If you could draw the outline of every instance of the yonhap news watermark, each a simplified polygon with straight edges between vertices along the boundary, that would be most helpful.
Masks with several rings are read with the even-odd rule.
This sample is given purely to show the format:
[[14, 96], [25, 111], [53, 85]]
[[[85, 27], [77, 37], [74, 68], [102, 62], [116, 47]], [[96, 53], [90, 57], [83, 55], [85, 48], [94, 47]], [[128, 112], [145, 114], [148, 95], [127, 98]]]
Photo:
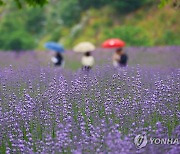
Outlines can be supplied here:
[[139, 149], [143, 148], [144, 147], [148, 144], [154, 144], [158, 145], [160, 144], [175, 145], [180, 144], [180, 140], [177, 138], [165, 138], [151, 137], [148, 139], [146, 135], [142, 135], [140, 134], [136, 136], [135, 135], [134, 142], [135, 146]]

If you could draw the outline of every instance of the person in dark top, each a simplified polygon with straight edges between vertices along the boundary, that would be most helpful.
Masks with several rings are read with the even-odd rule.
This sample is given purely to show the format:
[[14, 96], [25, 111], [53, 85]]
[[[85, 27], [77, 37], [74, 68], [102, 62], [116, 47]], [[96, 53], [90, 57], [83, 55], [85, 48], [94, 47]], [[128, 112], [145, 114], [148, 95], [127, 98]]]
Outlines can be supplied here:
[[127, 54], [123, 53], [121, 56], [120, 61], [119, 62], [120, 66], [125, 67], [127, 64], [128, 58]]
[[55, 66], [59, 66], [63, 67], [64, 65], [64, 59], [62, 55], [60, 54], [62, 53], [56, 53], [56, 56], [51, 59]]
[[113, 57], [113, 64], [116, 68], [118, 66], [125, 67], [127, 65], [128, 57], [126, 53], [125, 54], [122, 48], [118, 48], [114, 54]]

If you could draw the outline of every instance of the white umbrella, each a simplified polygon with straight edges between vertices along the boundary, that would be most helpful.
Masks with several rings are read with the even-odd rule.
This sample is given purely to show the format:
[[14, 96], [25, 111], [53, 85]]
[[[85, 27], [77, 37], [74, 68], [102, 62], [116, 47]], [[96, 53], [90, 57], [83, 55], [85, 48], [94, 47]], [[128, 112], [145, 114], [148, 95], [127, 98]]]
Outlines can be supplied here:
[[72, 49], [76, 52], [83, 53], [85, 53], [89, 51], [94, 51], [95, 50], [95, 46], [90, 42], [82, 42], [78, 44]]

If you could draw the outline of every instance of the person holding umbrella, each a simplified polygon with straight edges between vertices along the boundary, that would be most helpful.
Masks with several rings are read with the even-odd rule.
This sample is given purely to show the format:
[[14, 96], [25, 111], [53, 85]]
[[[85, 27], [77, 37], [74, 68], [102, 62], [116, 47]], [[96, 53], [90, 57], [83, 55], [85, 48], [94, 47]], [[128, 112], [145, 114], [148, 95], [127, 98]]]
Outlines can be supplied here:
[[64, 59], [62, 55], [63, 52], [65, 51], [63, 46], [57, 43], [53, 42], [47, 42], [46, 44], [45, 42], [45, 47], [48, 49], [52, 50], [56, 52], [56, 55], [55, 56], [51, 58], [51, 60], [54, 64], [56, 66], [64, 67]]
[[78, 44], [74, 47], [74, 48], [73, 50], [78, 53], [82, 53], [84, 54], [81, 60], [82, 65], [82, 69], [85, 70], [89, 71], [93, 66], [95, 62], [94, 58], [91, 54], [91, 52], [95, 50], [95, 46], [90, 42], [82, 42]]
[[123, 47], [125, 46], [125, 42], [119, 39], [109, 39], [105, 41], [102, 45], [103, 48], [116, 48], [116, 52], [114, 53], [112, 58], [114, 67], [118, 67], [119, 66], [123, 67], [127, 65], [128, 58], [127, 54], [123, 51]]
[[125, 54], [122, 48], [118, 48], [115, 53], [114, 53], [112, 58], [114, 67], [119, 67], [117, 66], [125, 67], [127, 65], [128, 57], [126, 53]]

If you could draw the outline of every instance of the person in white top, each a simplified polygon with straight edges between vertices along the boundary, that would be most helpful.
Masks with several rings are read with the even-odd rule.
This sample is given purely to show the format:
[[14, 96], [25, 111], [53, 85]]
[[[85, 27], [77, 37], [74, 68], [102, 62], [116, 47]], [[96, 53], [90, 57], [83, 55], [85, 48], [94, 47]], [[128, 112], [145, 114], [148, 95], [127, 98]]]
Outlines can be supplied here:
[[83, 57], [82, 56], [81, 62], [83, 66], [82, 70], [83, 69], [84, 70], [90, 70], [93, 66], [95, 62], [94, 58], [91, 54], [91, 52], [86, 52]]

